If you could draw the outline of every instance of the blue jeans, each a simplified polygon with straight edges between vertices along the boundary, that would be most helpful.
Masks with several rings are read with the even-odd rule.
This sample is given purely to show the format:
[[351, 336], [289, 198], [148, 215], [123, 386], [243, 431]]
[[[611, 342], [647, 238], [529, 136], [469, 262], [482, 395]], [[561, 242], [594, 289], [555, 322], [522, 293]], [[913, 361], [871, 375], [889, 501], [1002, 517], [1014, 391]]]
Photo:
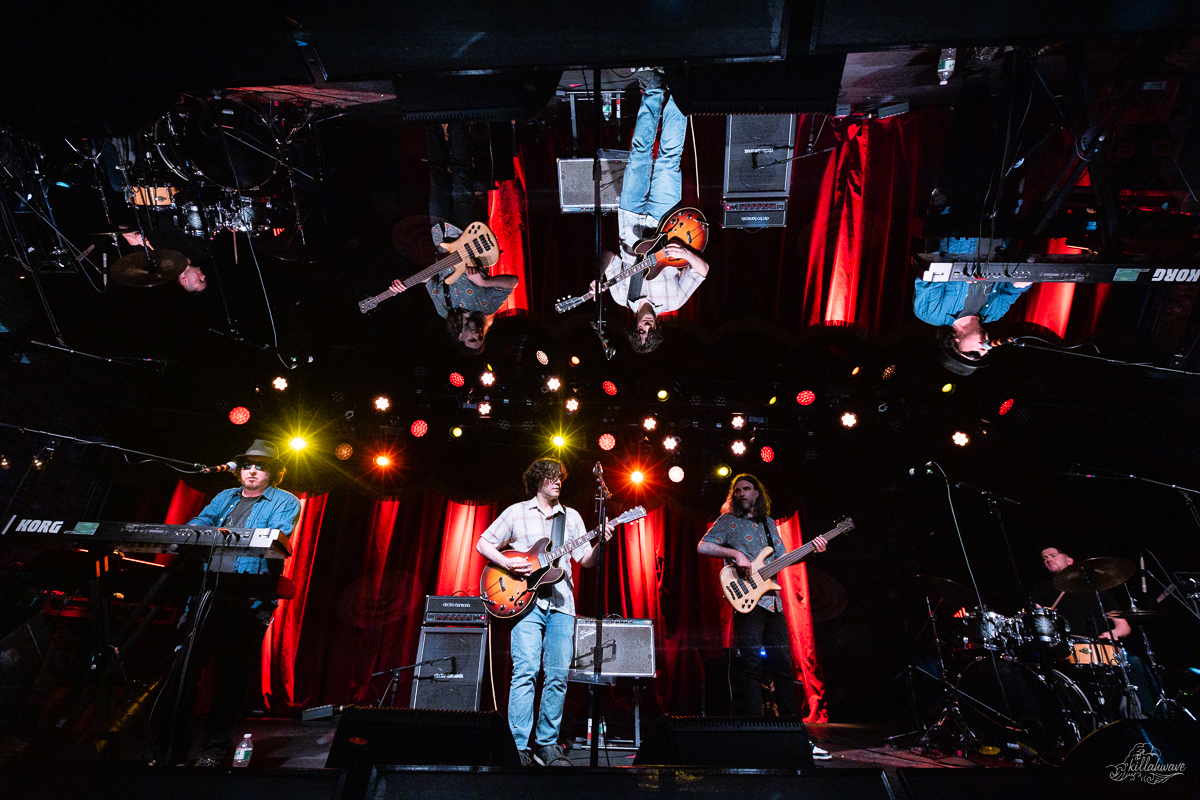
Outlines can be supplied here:
[[[649, 215], [657, 220], [678, 203], [682, 196], [681, 161], [687, 126], [686, 117], [681, 113], [672, 99], [664, 100], [664, 90], [659, 88], [644, 92], [635, 123], [629, 159], [624, 172], [620, 208], [631, 212]], [[654, 141], [659, 138], [658, 159], [652, 158]], [[657, 137], [660, 113], [662, 118], [661, 137]]]
[[569, 614], [554, 612], [535, 606], [513, 628], [510, 641], [510, 651], [513, 663], [513, 672], [508, 705], [509, 725], [518, 749], [531, 747], [530, 737], [533, 727], [533, 706], [535, 683], [539, 670], [544, 668], [545, 675], [534, 747], [557, 744], [567, 686], [567, 675], [572, 656], [575, 618]]

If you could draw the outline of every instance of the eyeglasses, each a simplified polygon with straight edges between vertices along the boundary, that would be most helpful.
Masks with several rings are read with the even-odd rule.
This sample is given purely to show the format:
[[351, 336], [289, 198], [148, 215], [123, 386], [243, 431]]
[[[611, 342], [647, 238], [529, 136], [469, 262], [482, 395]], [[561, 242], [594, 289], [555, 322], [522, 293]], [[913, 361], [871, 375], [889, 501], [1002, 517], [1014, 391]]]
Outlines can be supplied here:
[[264, 464], [256, 462], [247, 462], [240, 465], [240, 470], [247, 470], [254, 468], [260, 471], [266, 472], [267, 470]]

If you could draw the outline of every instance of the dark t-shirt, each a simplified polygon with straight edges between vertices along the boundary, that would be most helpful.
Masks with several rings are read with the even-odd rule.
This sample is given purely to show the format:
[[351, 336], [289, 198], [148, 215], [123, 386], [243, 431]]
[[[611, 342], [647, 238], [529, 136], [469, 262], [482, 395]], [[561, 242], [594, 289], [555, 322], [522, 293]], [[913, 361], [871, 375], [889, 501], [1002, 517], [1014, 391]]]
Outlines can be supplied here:
[[[1105, 620], [1098, 606], [1095, 593], [1066, 593], [1055, 609], [1068, 623], [1071, 635], [1095, 637], [1098, 631], [1103, 632], [1106, 628], [1101, 620]], [[1031, 598], [1040, 606], [1050, 607], [1061, 591], [1054, 588], [1050, 581], [1036, 584], [1030, 591]], [[1100, 599], [1105, 612], [1121, 608], [1110, 591], [1100, 591]]]
[[984, 306], [988, 301], [993, 283], [988, 281], [972, 282], [965, 300], [963, 308], [956, 314], [956, 318], [962, 318], [968, 316], [979, 316]]
[[225, 523], [226, 527], [241, 528], [245, 527], [245, 523], [249, 516], [254, 505], [262, 499], [262, 495], [254, 497], [241, 497], [238, 502], [228, 516]]

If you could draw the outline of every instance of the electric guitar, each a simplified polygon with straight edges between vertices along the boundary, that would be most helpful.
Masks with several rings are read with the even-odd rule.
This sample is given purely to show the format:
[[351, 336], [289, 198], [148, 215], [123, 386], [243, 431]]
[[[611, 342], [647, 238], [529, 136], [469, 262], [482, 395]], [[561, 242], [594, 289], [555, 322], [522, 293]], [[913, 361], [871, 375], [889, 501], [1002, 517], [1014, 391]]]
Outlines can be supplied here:
[[[524, 613], [533, 604], [539, 586], [553, 584], [565, 576], [564, 570], [551, 566], [557, 559], [600, 535], [604, 529], [597, 528], [552, 550], [546, 551], [550, 543], [550, 538], [539, 538], [528, 552], [521, 552], [509, 549], [502, 552], [505, 556], [523, 558], [534, 567], [534, 572], [524, 577], [490, 562], [485, 566], [480, 579], [480, 594], [489, 613], [497, 618], [509, 618]], [[626, 511], [612, 521], [614, 527], [646, 517], [646, 511], [641, 505]]]
[[[763, 594], [782, 587], [771, 578], [782, 570], [801, 561], [815, 550], [813, 543], [809, 542], [777, 559], [764, 567], [763, 562], [773, 551], [772, 547], [765, 547], [751, 563], [748, 576], [743, 579], [735, 565], [727, 565], [720, 572], [721, 589], [725, 597], [737, 612], [748, 613], [755, 607]], [[847, 517], [834, 528], [823, 535], [827, 541], [854, 528], [852, 519]]]
[[[450, 252], [429, 267], [401, 282], [406, 290], [437, 275], [447, 284], [453, 284], [466, 272], [477, 274], [484, 268], [493, 266], [499, 260], [500, 250], [495, 236], [486, 225], [480, 222], [474, 222], [468, 226], [461, 236], [451, 242], [443, 242], [441, 247]], [[390, 288], [379, 294], [358, 302], [360, 312], [365, 314], [373, 310], [383, 301], [399, 293]]]
[[684, 259], [666, 257], [660, 250], [667, 244], [673, 242], [686, 246], [697, 252], [703, 252], [707, 242], [708, 226], [701, 212], [693, 208], [684, 208], [675, 212], [660, 224], [655, 238], [639, 242], [634, 249], [634, 253], [645, 256], [633, 265], [601, 283], [595, 292], [589, 290], [586, 294], [571, 298], [564, 298], [555, 304], [555, 309], [561, 314], [592, 299], [598, 294], [646, 269], [645, 281], [653, 280], [667, 267], [685, 268], [689, 263]]

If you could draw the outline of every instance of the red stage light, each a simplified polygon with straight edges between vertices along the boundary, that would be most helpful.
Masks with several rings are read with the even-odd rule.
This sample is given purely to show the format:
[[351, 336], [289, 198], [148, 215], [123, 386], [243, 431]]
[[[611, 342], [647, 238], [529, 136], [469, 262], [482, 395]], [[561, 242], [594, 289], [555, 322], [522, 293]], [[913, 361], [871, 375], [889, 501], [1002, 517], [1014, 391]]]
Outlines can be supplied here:
[[464, 378], [459, 372], [452, 372], [449, 376], [449, 380], [452, 385], [456, 387], [462, 387], [466, 383]]
[[808, 390], [803, 390], [797, 395], [796, 400], [798, 404], [807, 406], [815, 402], [816, 398], [815, 392]]
[[229, 413], [229, 418], [232, 423], [236, 425], [242, 425], [249, 421], [251, 415], [249, 410], [247, 408], [239, 406], [232, 409]]
[[604, 381], [602, 384], [602, 388], [605, 393], [611, 396], [615, 396], [618, 390], [615, 384], [611, 381]]
[[764, 446], [760, 452], [760, 457], [764, 463], [769, 463], [773, 461], [775, 454], [772, 448], [768, 446]]
[[609, 433], [604, 433], [599, 438], [599, 445], [602, 450], [609, 451], [615, 447], [616, 443], [615, 437]]
[[1000, 405], [998, 413], [1001, 415], [1008, 413], [1014, 406], [1014, 399], [1009, 398]]
[[426, 421], [418, 419], [411, 424], [410, 431], [413, 436], [419, 438], [425, 435], [429, 429]]

